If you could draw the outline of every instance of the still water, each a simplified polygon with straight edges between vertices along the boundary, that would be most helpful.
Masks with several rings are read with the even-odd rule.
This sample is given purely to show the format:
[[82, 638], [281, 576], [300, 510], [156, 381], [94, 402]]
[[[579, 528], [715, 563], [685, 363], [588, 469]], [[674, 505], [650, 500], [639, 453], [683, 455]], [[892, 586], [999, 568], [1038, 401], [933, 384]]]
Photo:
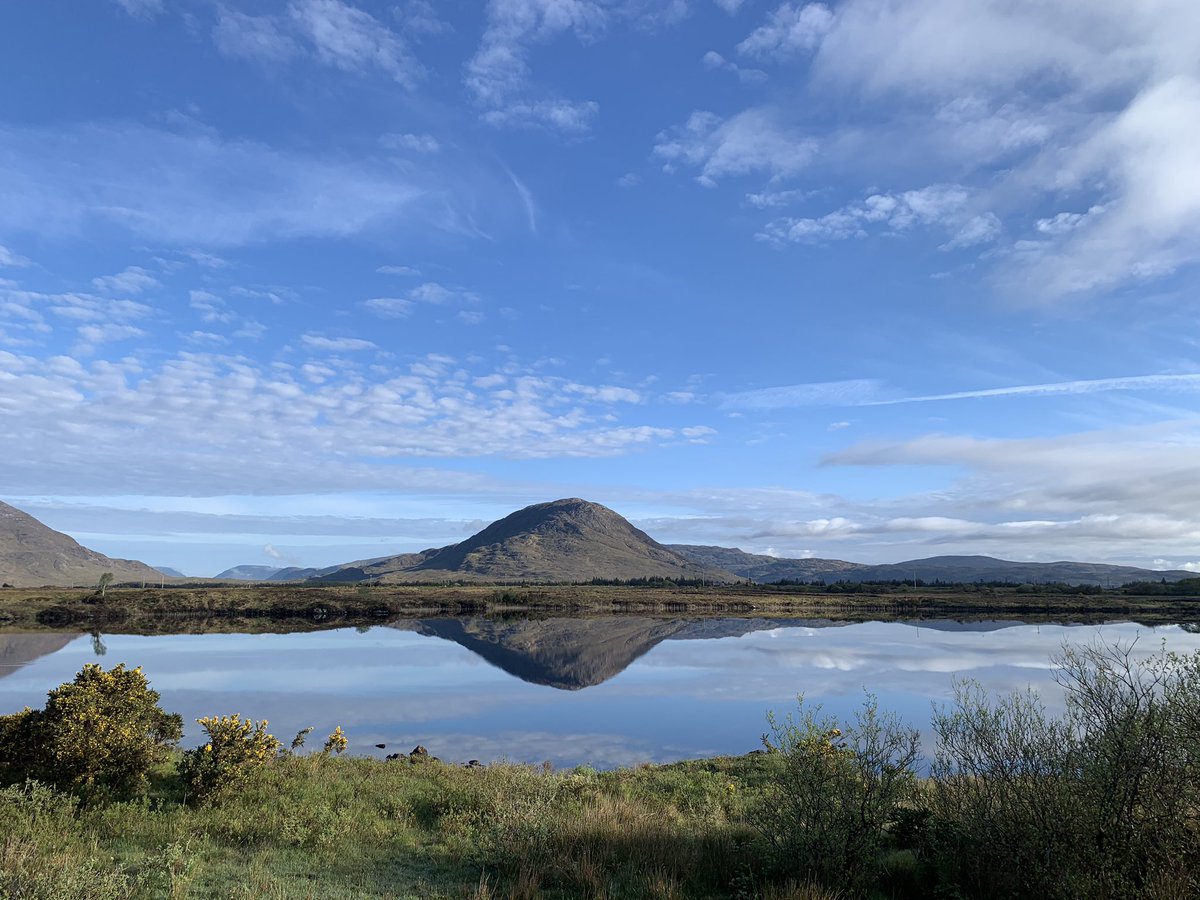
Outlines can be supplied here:
[[750, 751], [759, 746], [767, 710], [788, 713], [801, 693], [833, 715], [848, 716], [870, 690], [886, 708], [928, 733], [932, 705], [950, 700], [955, 680], [974, 679], [994, 693], [1034, 687], [1053, 711], [1063, 708], [1050, 659], [1066, 643], [1133, 642], [1135, 655], [1146, 656], [1163, 648], [1188, 652], [1200, 649], [1200, 635], [1181, 625], [1147, 626], [1125, 623], [1088, 626], [950, 621], [839, 623], [821, 620], [611, 618], [500, 621], [480, 619], [405, 620], [367, 628], [288, 634], [221, 634], [156, 636], [0, 633], [0, 714], [44, 704], [46, 691], [72, 677], [84, 663], [142, 665], [167, 710], [184, 715], [187, 746], [199, 742], [199, 716], [234, 713], [270, 720], [271, 730], [286, 743], [301, 727], [315, 726], [310, 746], [340, 724], [350, 737], [350, 753], [381, 756], [421, 744], [447, 761], [478, 759], [611, 767]]

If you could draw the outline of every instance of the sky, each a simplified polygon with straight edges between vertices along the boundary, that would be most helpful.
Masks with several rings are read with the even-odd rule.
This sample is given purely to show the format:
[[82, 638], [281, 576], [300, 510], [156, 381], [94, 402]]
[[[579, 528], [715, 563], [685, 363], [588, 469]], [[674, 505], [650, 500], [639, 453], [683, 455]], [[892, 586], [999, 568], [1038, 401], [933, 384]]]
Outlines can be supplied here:
[[718, 544], [771, 555], [890, 562], [957, 552], [1026, 560], [1078, 559], [1200, 571], [1200, 5], [1191, 0], [843, 0], [826, 4], [758, 0], [492, 0], [486, 3], [354, 0], [11, 0], [0, 10], [0, 497], [99, 551], [207, 576], [234, 564], [325, 565], [449, 544], [525, 504], [575, 495], [610, 506], [663, 542]]

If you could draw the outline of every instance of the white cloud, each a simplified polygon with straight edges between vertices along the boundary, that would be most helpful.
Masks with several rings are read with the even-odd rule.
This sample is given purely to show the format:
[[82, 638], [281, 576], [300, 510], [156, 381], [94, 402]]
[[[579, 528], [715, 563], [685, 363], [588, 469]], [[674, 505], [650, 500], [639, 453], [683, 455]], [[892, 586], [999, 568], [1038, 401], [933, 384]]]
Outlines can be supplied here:
[[739, 53], [754, 57], [780, 59], [815, 49], [833, 26], [835, 16], [826, 5], [818, 3], [801, 4], [797, 3], [784, 3], [771, 13], [766, 23], [758, 28], [738, 45]]
[[575, 133], [587, 130], [599, 107], [592, 101], [575, 101], [547, 96], [532, 83], [527, 59], [531, 45], [544, 43], [567, 32], [586, 39], [596, 35], [606, 26], [608, 15], [602, 6], [588, 0], [490, 0], [487, 9], [488, 24], [476, 53], [466, 64], [464, 80], [469, 91], [486, 110], [484, 120], [496, 125], [535, 124]]
[[[870, 109], [903, 109], [881, 131], [874, 122], [865, 132], [900, 147], [920, 148], [965, 182], [964, 171], [975, 175], [1005, 202], [1007, 231], [1034, 230], [1044, 239], [1040, 247], [1021, 245], [1018, 252], [996, 256], [998, 285], [1009, 296], [1051, 300], [1071, 295], [1088, 295], [1160, 277], [1200, 261], [1200, 176], [1194, 163], [1194, 149], [1200, 142], [1200, 6], [1188, 0], [1159, 0], [1135, 5], [1105, 0], [1083, 6], [1067, 0], [1014, 4], [1001, 0], [981, 0], [967, 17], [954, 5], [937, 0], [887, 3], [870, 0], [848, 0], [838, 6], [814, 59], [815, 86]], [[1103, 215], [1044, 217], [1046, 205], [1103, 207]], [[997, 173], [995, 160], [1001, 153], [1007, 158]]]
[[413, 267], [400, 265], [385, 265], [377, 268], [376, 272], [380, 274], [385, 274], [403, 276], [418, 276], [421, 274], [419, 270]]
[[402, 318], [410, 315], [414, 307], [414, 302], [401, 298], [372, 298], [364, 302], [365, 308], [379, 316], [386, 318]]
[[282, 152], [257, 142], [224, 140], [210, 133], [180, 134], [133, 124], [78, 125], [65, 131], [0, 126], [0, 191], [7, 199], [0, 207], [0, 229], [35, 231], [44, 235], [80, 234], [103, 223], [123, 228], [142, 238], [177, 245], [229, 246], [269, 239], [305, 237], [342, 237], [405, 219], [429, 188], [400, 176], [390, 167], [330, 160]]
[[[154, 364], [123, 360], [40, 359], [0, 350], [0, 424], [8, 451], [0, 460], [0, 482], [22, 484], [31, 493], [113, 492], [183, 494], [294, 492], [297, 483], [312, 491], [415, 486], [427, 491], [450, 480], [479, 487], [480, 477], [446, 472], [433, 476], [397, 463], [416, 457], [466, 457], [571, 458], [615, 455], [681, 438], [680, 430], [623, 419], [639, 406], [640, 394], [620, 385], [590, 384], [515, 368], [503, 372], [471, 371], [448, 357], [431, 357], [411, 366], [390, 368], [380, 359], [367, 367], [345, 357], [314, 380], [301, 366], [320, 363], [323, 352], [357, 349], [359, 345], [311, 334], [300, 345], [317, 351], [317, 358], [292, 365], [261, 365], [241, 356], [186, 352]], [[120, 339], [115, 331], [93, 337]]]
[[310, 333], [306, 333], [301, 338], [302, 344], [312, 349], [336, 352], [377, 349], [377, 345], [367, 340], [347, 337], [335, 338]]
[[213, 29], [213, 40], [219, 51], [225, 55], [234, 58], [242, 58], [275, 64], [287, 62], [303, 53], [300, 45], [285, 29], [284, 23], [274, 16], [252, 16], [220, 5], [217, 10], [217, 21]]
[[31, 261], [26, 258], [19, 255], [2, 245], [0, 245], [0, 267], [27, 267], [31, 265]]
[[961, 185], [935, 184], [920, 189], [891, 194], [877, 194], [867, 197], [862, 203], [849, 205], [815, 218], [786, 217], [769, 222], [757, 237], [775, 243], [805, 243], [867, 237], [874, 229], [890, 233], [906, 232], [917, 226], [934, 226], [945, 228], [951, 239], [941, 246], [944, 250], [971, 246], [994, 240], [1000, 233], [1001, 226], [997, 217], [990, 213], [972, 214], [969, 191]]
[[116, 293], [137, 294], [149, 289], [161, 286], [160, 282], [145, 269], [137, 266], [130, 266], [120, 273], [113, 275], [97, 277], [92, 280], [93, 286], [100, 290], [110, 293]]
[[724, 58], [721, 54], [710, 50], [703, 55], [702, 62], [706, 68], [716, 71], [727, 71], [737, 76], [740, 81], [747, 84], [760, 83], [767, 79], [766, 73], [758, 69], [753, 69], [742, 67], [731, 61]]
[[437, 153], [441, 148], [441, 144], [430, 134], [397, 133], [384, 134], [380, 139], [380, 143], [386, 148], [394, 150], [421, 153]]
[[164, 9], [163, 0], [114, 0], [128, 14], [135, 17], [151, 18], [162, 13]]
[[895, 404], [997, 397], [1075, 395], [1120, 391], [1200, 392], [1200, 374], [1158, 374], [1026, 385], [1020, 385], [998, 388], [869, 401], [866, 405], [891, 405]]
[[296, 27], [313, 46], [320, 61], [344, 70], [354, 72], [378, 68], [406, 87], [413, 87], [423, 71], [403, 39], [366, 12], [339, 0], [296, 0], [289, 5], [289, 14]]
[[723, 10], [730, 15], [736, 15], [746, 0], [714, 0], [715, 3]]
[[125, 341], [137, 337], [145, 336], [144, 330], [135, 326], [121, 324], [107, 323], [83, 325], [77, 329], [79, 339], [73, 351], [81, 356], [93, 353], [99, 344]]
[[856, 379], [833, 382], [809, 383], [769, 388], [726, 394], [721, 397], [721, 407], [725, 409], [753, 409], [764, 410], [808, 406], [855, 406], [874, 401], [880, 397], [882, 383], [872, 379]]
[[710, 112], [699, 111], [692, 114], [685, 125], [660, 133], [655, 141], [654, 154], [664, 160], [668, 171], [681, 164], [701, 169], [696, 181], [708, 187], [715, 186], [720, 178], [763, 172], [775, 180], [794, 176], [808, 166], [816, 150], [815, 141], [781, 124], [773, 111], [754, 107], [725, 120]]

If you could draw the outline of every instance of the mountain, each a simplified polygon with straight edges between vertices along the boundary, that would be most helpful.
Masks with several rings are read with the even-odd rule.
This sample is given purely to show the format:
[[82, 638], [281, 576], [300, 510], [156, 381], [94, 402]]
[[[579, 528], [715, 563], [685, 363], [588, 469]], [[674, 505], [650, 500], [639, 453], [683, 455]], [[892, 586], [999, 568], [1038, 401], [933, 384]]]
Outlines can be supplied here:
[[186, 576], [180, 571], [171, 567], [165, 566], [153, 566], [154, 569], [163, 575], [174, 578], [186, 578]]
[[380, 580], [386, 583], [454, 579], [485, 581], [521, 580], [555, 582], [645, 578], [700, 579], [726, 582], [735, 580], [728, 572], [686, 559], [658, 543], [609, 508], [576, 497], [528, 506], [494, 523], [461, 543], [442, 548], [349, 564], [312, 580], [322, 581]]
[[230, 580], [263, 581], [271, 579], [275, 574], [281, 571], [279, 567], [260, 565], [240, 565], [227, 569], [213, 577], [219, 580]]
[[837, 580], [850, 577], [858, 570], [870, 568], [866, 565], [848, 562], [841, 560], [812, 558], [790, 559], [748, 553], [739, 549], [705, 545], [673, 545], [666, 545], [668, 549], [694, 562], [722, 569], [757, 582], [769, 582], [787, 579], [801, 581], [824, 580]]
[[52, 529], [26, 513], [0, 501], [0, 584], [28, 587], [51, 585], [64, 586], [95, 586], [104, 572], [112, 572], [115, 583], [130, 582], [160, 583], [163, 573], [139, 561], [113, 559], [84, 547], [68, 536]]
[[13, 674], [22, 667], [35, 661], [40, 658], [57, 652], [82, 635], [77, 633], [49, 632], [40, 633], [10, 633], [0, 634], [0, 678]]
[[764, 583], [785, 580], [832, 582], [843, 581], [901, 581], [908, 580], [958, 582], [1062, 583], [1076, 585], [1120, 586], [1135, 581], [1175, 581], [1195, 577], [1195, 573], [1180, 570], [1162, 571], [1115, 565], [1066, 561], [1045, 563], [1019, 562], [978, 555], [929, 557], [892, 564], [870, 565], [823, 559], [790, 559], [751, 554], [736, 549], [694, 545], [669, 545], [669, 549], [699, 564], [719, 566], [741, 577]]

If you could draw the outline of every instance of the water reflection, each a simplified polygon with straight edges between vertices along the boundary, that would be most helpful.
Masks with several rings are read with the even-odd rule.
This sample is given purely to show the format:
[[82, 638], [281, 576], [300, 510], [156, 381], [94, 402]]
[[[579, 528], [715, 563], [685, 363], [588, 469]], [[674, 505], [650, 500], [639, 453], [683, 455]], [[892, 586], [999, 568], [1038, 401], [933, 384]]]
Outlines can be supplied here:
[[106, 665], [143, 665], [166, 708], [184, 715], [191, 743], [199, 737], [195, 717], [236, 712], [270, 720], [275, 733], [285, 740], [305, 725], [324, 735], [339, 723], [349, 732], [353, 752], [380, 755], [421, 743], [447, 760], [496, 759], [610, 766], [746, 751], [756, 747], [767, 709], [788, 710], [801, 692], [836, 715], [848, 715], [861, 701], [864, 688], [919, 727], [927, 728], [932, 703], [949, 700], [955, 678], [971, 677], [995, 692], [1034, 686], [1054, 710], [1062, 706], [1049, 660], [1065, 641], [1136, 640], [1135, 655], [1149, 655], [1163, 646], [1182, 651], [1200, 650], [1200, 635], [1182, 627], [1115, 624], [1096, 626], [1027, 625], [1011, 622], [836, 622], [825, 620], [610, 618], [541, 620], [433, 619], [399, 621], [373, 628], [287, 634], [130, 635], [0, 634], [0, 713], [43, 704], [47, 690], [72, 677], [103, 643]]

